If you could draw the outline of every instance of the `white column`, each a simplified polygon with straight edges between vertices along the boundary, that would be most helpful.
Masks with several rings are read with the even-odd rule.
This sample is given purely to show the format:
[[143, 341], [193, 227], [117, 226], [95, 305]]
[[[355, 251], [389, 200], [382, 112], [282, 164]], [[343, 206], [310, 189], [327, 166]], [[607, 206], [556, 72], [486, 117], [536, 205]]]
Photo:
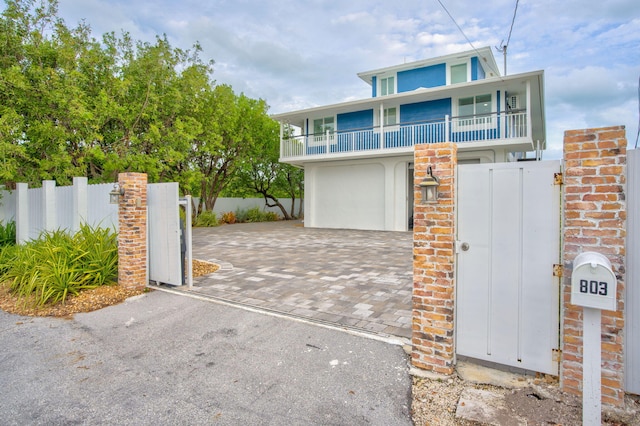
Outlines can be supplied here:
[[86, 222], [88, 217], [88, 200], [87, 196], [88, 186], [88, 181], [87, 177], [73, 177], [73, 199], [72, 214], [73, 216], [72, 233], [79, 231], [81, 224]]
[[380, 107], [380, 115], [379, 119], [380, 125], [380, 144], [379, 148], [384, 150], [384, 142], [385, 144], [384, 135], [384, 106], [381, 102]]
[[284, 157], [283, 152], [284, 154], [284, 137], [283, 139], [284, 133], [284, 126], [282, 122], [280, 122], [280, 158], [282, 158]]
[[531, 85], [530, 81], [526, 81], [526, 111], [527, 133], [526, 137], [531, 138], [533, 137], [532, 131], [531, 106]]
[[44, 231], [54, 231], [57, 227], [57, 217], [56, 204], [55, 189], [56, 185], [55, 181], [51, 180], [47, 180], [42, 182], [42, 187], [44, 215]]
[[449, 142], [450, 140], [450, 117], [449, 115], [445, 115], [445, 141], [443, 142]]
[[17, 183], [16, 188], [16, 213], [15, 217], [16, 223], [16, 242], [19, 244], [23, 244], [29, 240], [29, 214], [28, 183]]

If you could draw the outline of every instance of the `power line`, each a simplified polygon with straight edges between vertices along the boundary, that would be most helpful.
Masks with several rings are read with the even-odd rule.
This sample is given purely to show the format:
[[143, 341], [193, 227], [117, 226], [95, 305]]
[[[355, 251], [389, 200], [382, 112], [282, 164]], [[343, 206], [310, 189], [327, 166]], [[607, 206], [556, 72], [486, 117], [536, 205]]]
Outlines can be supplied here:
[[[481, 53], [479, 52], [461, 28], [448, 10], [444, 5], [441, 0], [437, 0], [437, 1], [450, 18], [471, 47], [477, 53], [479, 57], [482, 57]], [[495, 74], [501, 78], [499, 72], [496, 68], [495, 70], [491, 70], [496, 73]]]
[[512, 20], [511, 24], [507, 41], [506, 46], [508, 46], [510, 41], [511, 36], [515, 20], [518, 7], [519, 3], [519, 0], [516, 0], [516, 3]]
[[510, 40], [516, 16], [519, 3], [519, 0], [516, 0], [516, 4], [515, 6], [511, 24], [506, 45], [502, 40], [500, 48], [496, 47], [496, 49], [502, 53], [503, 53], [504, 63], [504, 73], [506, 76], [507, 72], [507, 49], [510, 42]]

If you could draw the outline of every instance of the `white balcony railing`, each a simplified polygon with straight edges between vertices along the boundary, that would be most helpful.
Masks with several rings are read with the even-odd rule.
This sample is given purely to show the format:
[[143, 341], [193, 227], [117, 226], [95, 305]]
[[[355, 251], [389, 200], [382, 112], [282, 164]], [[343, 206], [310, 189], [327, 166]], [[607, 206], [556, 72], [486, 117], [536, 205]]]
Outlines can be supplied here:
[[444, 121], [382, 127], [343, 132], [339, 131], [318, 135], [307, 135], [289, 137], [281, 140], [281, 158], [286, 159], [290, 158], [311, 157], [319, 156], [324, 157], [349, 153], [408, 148], [418, 144], [445, 142], [469, 143], [524, 138], [530, 137], [530, 130], [528, 125], [530, 121], [526, 112], [507, 113], [503, 112], [478, 116], [452, 117], [446, 116]]

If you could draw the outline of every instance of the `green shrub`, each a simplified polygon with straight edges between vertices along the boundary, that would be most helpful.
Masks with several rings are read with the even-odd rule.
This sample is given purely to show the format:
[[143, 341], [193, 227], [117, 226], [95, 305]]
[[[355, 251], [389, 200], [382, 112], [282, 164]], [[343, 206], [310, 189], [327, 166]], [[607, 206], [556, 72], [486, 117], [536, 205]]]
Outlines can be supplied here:
[[116, 280], [118, 271], [118, 261], [117, 234], [108, 228], [91, 227], [87, 225], [81, 225], [80, 229], [73, 238], [77, 248], [86, 254], [79, 260], [83, 271], [89, 278], [91, 283], [97, 286], [107, 284]]
[[265, 215], [265, 221], [277, 221], [280, 219], [276, 212], [267, 211]]
[[265, 212], [256, 207], [249, 209], [247, 213], [247, 217], [246, 222], [256, 222], [277, 221], [279, 216], [273, 212]]
[[211, 211], [202, 211], [198, 217], [195, 224], [196, 227], [213, 227], [218, 226], [218, 222], [217, 217], [215, 213]]
[[39, 238], [24, 245], [3, 249], [0, 253], [0, 270], [2, 270], [1, 281], [9, 281], [11, 291], [36, 305], [64, 302], [69, 295], [77, 295], [81, 290], [88, 289], [111, 283], [116, 279], [118, 270], [117, 259], [117, 235], [111, 230], [83, 225], [75, 235], [71, 235], [61, 230], [43, 233]]
[[235, 212], [236, 222], [238, 223], [242, 223], [247, 222], [248, 211], [247, 210], [243, 210], [239, 208], [237, 208]]
[[16, 224], [14, 220], [4, 224], [0, 224], [0, 248], [8, 245], [16, 245]]

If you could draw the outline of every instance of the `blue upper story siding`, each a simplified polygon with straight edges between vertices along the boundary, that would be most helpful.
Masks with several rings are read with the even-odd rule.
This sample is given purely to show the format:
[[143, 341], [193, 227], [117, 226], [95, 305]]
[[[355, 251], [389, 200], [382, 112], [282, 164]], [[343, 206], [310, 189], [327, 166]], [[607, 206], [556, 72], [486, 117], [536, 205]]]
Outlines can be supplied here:
[[480, 65], [477, 57], [472, 57], [471, 60], [471, 79], [472, 81], [485, 79], [485, 72], [481, 65]]
[[337, 132], [348, 131], [353, 131], [361, 129], [372, 128], [373, 126], [373, 109], [368, 110], [339, 114], [337, 116]]
[[410, 91], [420, 88], [429, 88], [446, 85], [446, 64], [433, 65], [433, 66], [398, 72], [397, 75], [397, 89], [398, 93]]
[[377, 78], [378, 77], [374, 76], [372, 78], [372, 97], [376, 97], [377, 95]]
[[410, 104], [400, 105], [400, 124], [406, 124], [419, 122], [444, 120], [445, 115], [451, 115], [452, 108], [451, 103], [451, 98], [439, 99], [441, 100], [428, 101]]

